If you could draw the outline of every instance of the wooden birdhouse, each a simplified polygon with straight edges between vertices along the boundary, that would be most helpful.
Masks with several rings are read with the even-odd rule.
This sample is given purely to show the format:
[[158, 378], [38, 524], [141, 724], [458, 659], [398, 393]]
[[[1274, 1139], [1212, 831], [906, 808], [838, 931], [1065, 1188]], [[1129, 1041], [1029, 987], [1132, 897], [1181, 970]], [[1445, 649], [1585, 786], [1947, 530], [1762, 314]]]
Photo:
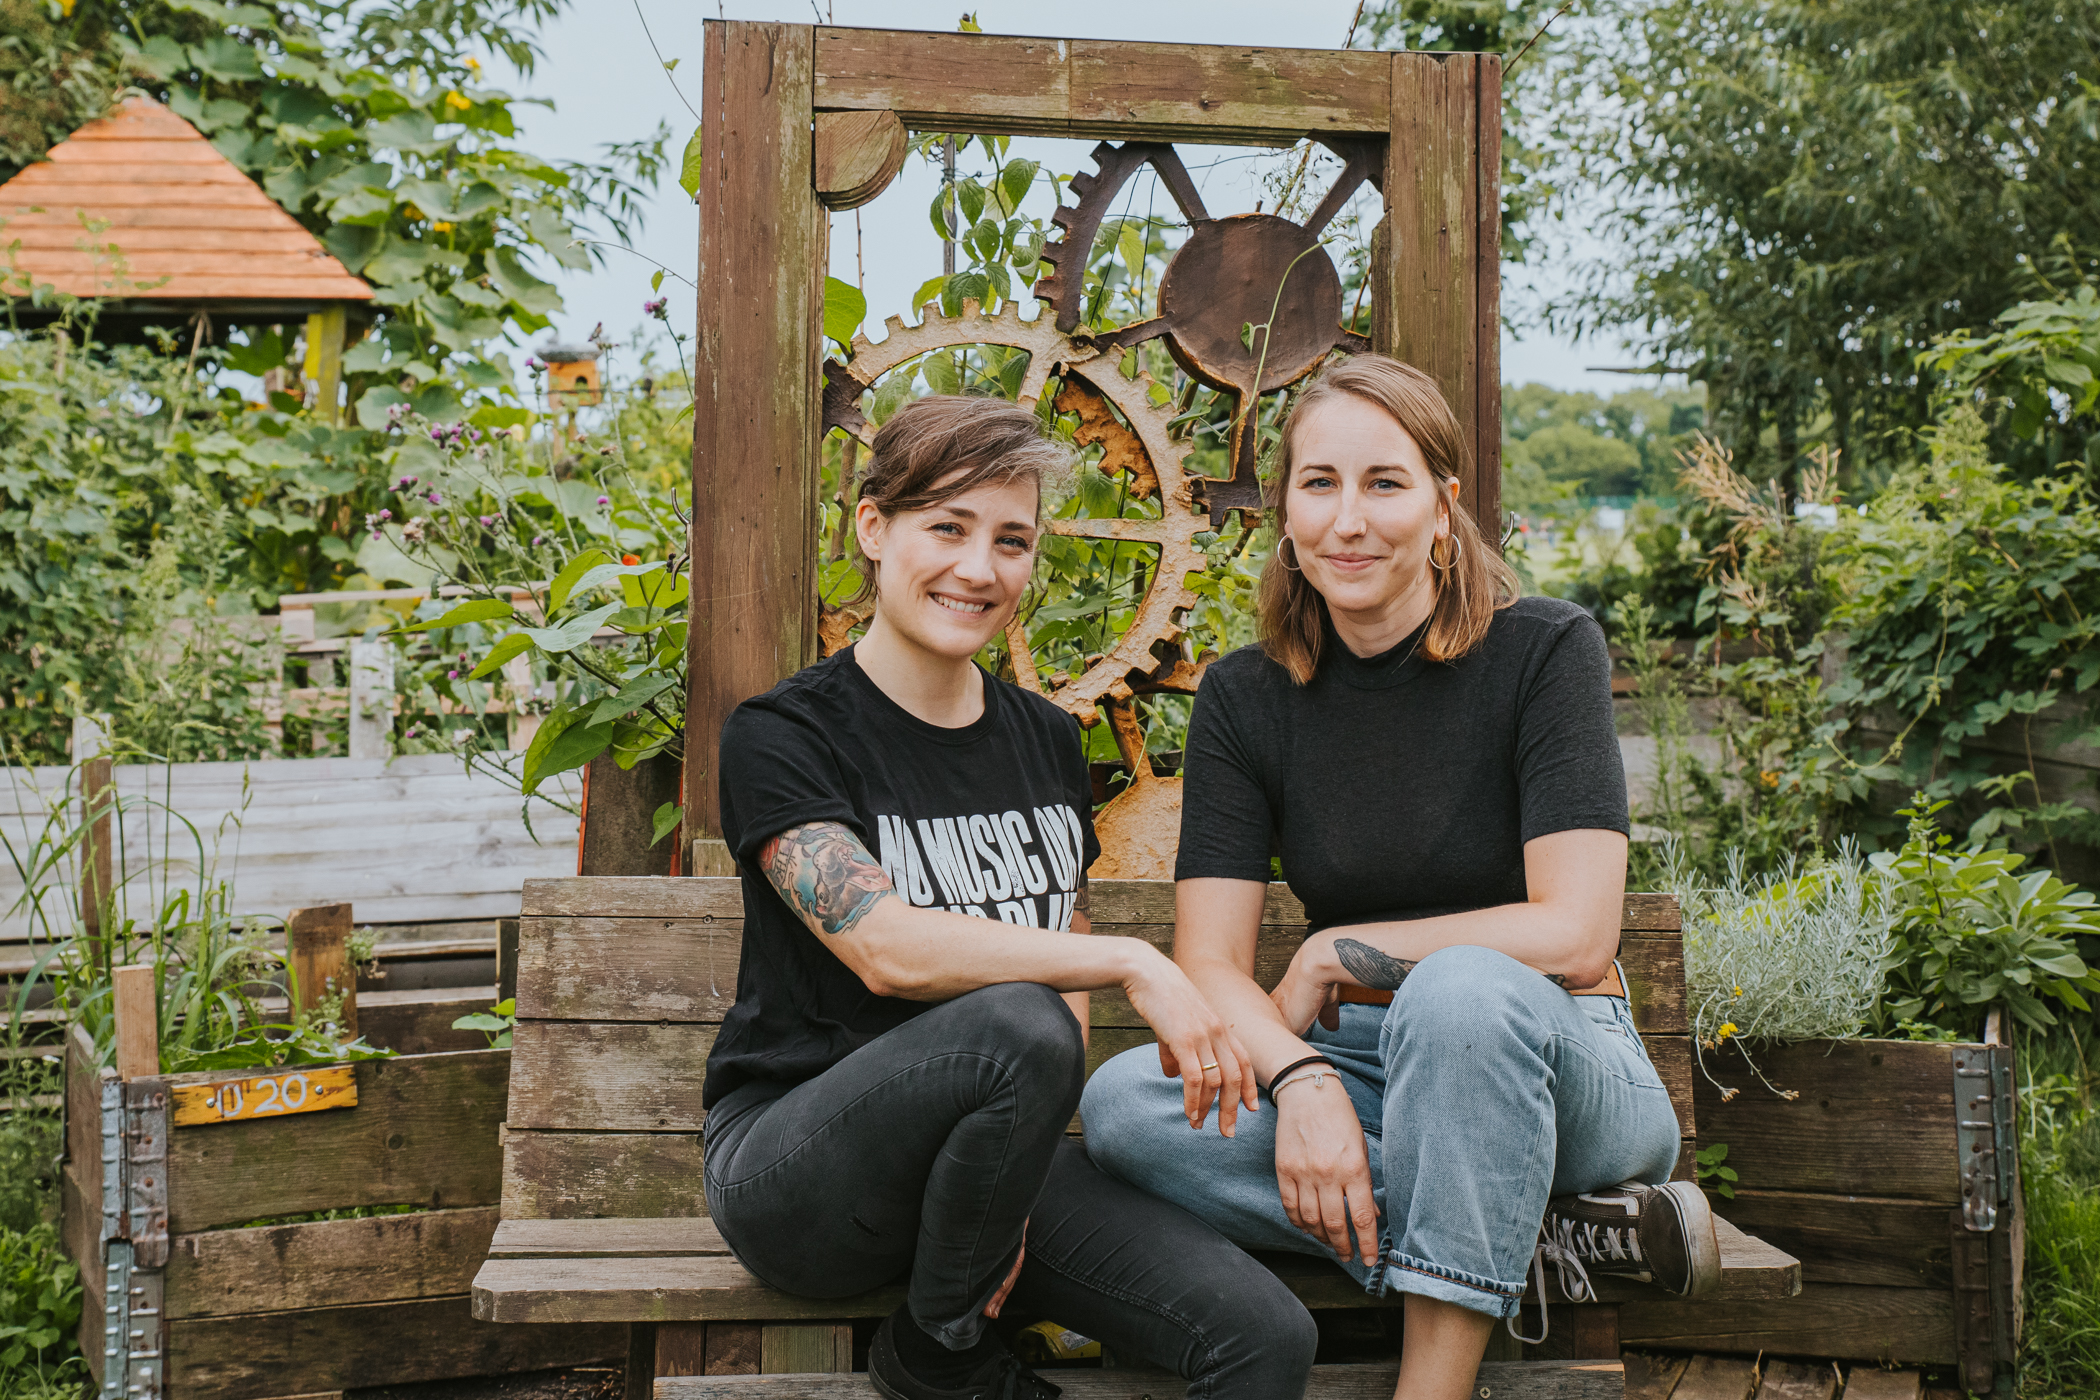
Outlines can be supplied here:
[[554, 412], [573, 412], [578, 409], [598, 406], [602, 399], [602, 389], [598, 364], [599, 352], [595, 347], [551, 344], [539, 348], [536, 353], [546, 366], [548, 408]]

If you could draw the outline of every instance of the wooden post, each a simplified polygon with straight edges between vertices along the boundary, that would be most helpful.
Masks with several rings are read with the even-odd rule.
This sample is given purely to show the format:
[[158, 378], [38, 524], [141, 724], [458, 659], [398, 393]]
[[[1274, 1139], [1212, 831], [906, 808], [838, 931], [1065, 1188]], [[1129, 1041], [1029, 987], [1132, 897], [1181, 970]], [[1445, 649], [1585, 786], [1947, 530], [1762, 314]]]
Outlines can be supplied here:
[[113, 1005], [115, 1024], [116, 1069], [119, 1077], [126, 1080], [156, 1075], [160, 1072], [158, 1048], [157, 997], [154, 968], [150, 965], [126, 965], [113, 970]]
[[336, 303], [307, 317], [306, 336], [305, 375], [316, 385], [316, 409], [324, 421], [333, 426], [339, 421], [339, 401], [342, 379], [342, 361], [346, 338], [347, 319], [345, 305]]
[[1499, 192], [1501, 59], [1493, 54], [1403, 52], [1392, 55], [1391, 129], [1384, 189], [1388, 212], [1382, 258], [1374, 257], [1373, 348], [1419, 367], [1436, 378], [1462, 427], [1468, 428], [1473, 464], [1459, 491], [1491, 544], [1500, 541]]
[[344, 1036], [355, 1037], [358, 1032], [354, 967], [349, 958], [348, 941], [353, 921], [351, 903], [293, 909], [286, 920], [296, 1013], [311, 1013], [322, 999], [339, 990], [343, 1005], [337, 1023]]
[[394, 655], [390, 641], [357, 639], [350, 643], [347, 756], [354, 759], [387, 759], [392, 726], [394, 699]]
[[850, 1323], [822, 1324], [764, 1325], [760, 1369], [762, 1374], [803, 1373], [846, 1373], [852, 1371], [852, 1329]]
[[[85, 838], [79, 849], [78, 911], [83, 932], [93, 945], [103, 937], [103, 914], [113, 903], [115, 872], [113, 820], [115, 801], [112, 760], [108, 755], [110, 744], [110, 715], [76, 716], [72, 730], [72, 754], [79, 771]], [[97, 953], [98, 966], [107, 954]]]
[[828, 224], [813, 184], [814, 30], [808, 25], [711, 21], [705, 27], [703, 173], [700, 187], [693, 473], [692, 578], [686, 754], [687, 838], [720, 836], [715, 754], [722, 724], [733, 707], [816, 659], [816, 537], [820, 463], [819, 326]]

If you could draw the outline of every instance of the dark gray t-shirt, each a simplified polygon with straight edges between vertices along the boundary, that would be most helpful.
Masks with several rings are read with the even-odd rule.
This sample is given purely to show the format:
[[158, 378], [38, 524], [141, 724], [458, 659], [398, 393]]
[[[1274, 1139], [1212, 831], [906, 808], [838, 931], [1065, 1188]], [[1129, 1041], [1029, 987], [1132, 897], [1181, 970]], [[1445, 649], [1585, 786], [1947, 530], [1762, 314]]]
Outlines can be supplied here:
[[1411, 919], [1526, 901], [1523, 843], [1540, 836], [1572, 829], [1629, 830], [1624, 770], [1612, 718], [1609, 651], [1597, 621], [1576, 605], [1552, 598], [1525, 598], [1498, 612], [1483, 643], [1455, 663], [1428, 662], [1413, 654], [1414, 636], [1374, 659], [1353, 656], [1329, 627], [1315, 677], [1302, 688], [1257, 646], [1237, 650], [1208, 669], [1196, 700], [1186, 749], [1183, 813], [1176, 877], [1268, 880], [1271, 853], [1280, 854], [1283, 877], [1306, 907], [1312, 927]]

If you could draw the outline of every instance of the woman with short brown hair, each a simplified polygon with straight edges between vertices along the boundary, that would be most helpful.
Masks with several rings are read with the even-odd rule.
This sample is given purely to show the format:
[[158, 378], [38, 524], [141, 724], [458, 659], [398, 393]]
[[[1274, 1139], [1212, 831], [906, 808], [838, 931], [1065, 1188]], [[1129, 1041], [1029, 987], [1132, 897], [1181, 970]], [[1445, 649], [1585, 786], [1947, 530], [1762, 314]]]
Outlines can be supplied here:
[[[1687, 1182], [1661, 1186], [1677, 1163], [1679, 1131], [1667, 1094], [1637, 1037], [1615, 967], [1629, 829], [1603, 633], [1586, 612], [1561, 600], [1519, 598], [1515, 579], [1456, 494], [1465, 456], [1462, 432], [1432, 379], [1392, 359], [1361, 355], [1323, 373], [1292, 409], [1268, 493], [1278, 538], [1260, 587], [1261, 640], [1208, 669], [1189, 726], [1177, 885], [1176, 959], [1247, 1045], [1267, 1095], [1231, 1141], [1186, 1133], [1185, 1110], [1141, 1052], [1128, 1052], [1096, 1072], [1081, 1104], [1091, 1156], [1103, 1169], [1185, 1206], [1243, 1246], [1329, 1254], [1374, 1294], [1407, 1293], [1399, 1393], [1411, 1400], [1455, 1400], [1469, 1392], [1494, 1320], [1514, 1318], [1536, 1255], [1553, 1261], [1578, 1299], [1588, 1273], [1630, 1273], [1687, 1294], [1716, 1282], [1719, 1256], [1703, 1196]], [[1311, 924], [1272, 996], [1254, 980], [1272, 854]]]
[[722, 827], [743, 879], [745, 918], [736, 996], [706, 1064], [705, 1190], [711, 1214], [739, 1261], [772, 1286], [833, 1299], [903, 1280], [905, 1300], [878, 1328], [869, 1351], [870, 1381], [889, 1400], [1047, 1400], [1058, 1391], [1020, 1365], [986, 1320], [1022, 1310], [1178, 1372], [1198, 1396], [1266, 1400], [1302, 1393], [1315, 1342], [1310, 1316], [1275, 1276], [1186, 1212], [1099, 1173], [1067, 1133], [1084, 1075], [1088, 990], [1119, 989], [1159, 1036], [1158, 1062], [1180, 1074], [1193, 1120], [1221, 1103], [1220, 1132], [1254, 1095], [1244, 1049], [1180, 969], [1140, 938], [1087, 936], [1087, 870], [1095, 855], [1089, 776], [1075, 720], [1042, 697], [991, 677], [973, 659], [1006, 628], [1027, 588], [1037, 548], [1043, 479], [1066, 464], [1029, 412], [1001, 400], [926, 397], [900, 408], [875, 437], [855, 509], [857, 559], [877, 607], [863, 639], [739, 706], [721, 732]]

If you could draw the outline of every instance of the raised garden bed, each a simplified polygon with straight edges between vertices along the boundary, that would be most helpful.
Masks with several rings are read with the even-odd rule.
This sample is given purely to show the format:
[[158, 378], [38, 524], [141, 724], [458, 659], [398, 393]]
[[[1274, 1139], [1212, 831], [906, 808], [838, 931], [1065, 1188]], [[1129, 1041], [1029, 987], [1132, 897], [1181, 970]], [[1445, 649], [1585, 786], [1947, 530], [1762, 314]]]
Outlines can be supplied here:
[[1745, 1302], [1721, 1314], [1671, 1302], [1622, 1304], [1619, 1339], [1627, 1346], [1715, 1352], [1764, 1353], [1949, 1367], [1972, 1392], [1987, 1393], [2009, 1382], [2017, 1344], [2024, 1235], [2018, 1164], [2013, 1048], [2002, 1044], [1850, 1040], [1798, 1042], [1753, 1052], [1757, 1069], [1792, 1100], [1766, 1089], [1735, 1049], [1710, 1051], [1694, 1089], [1700, 1143], [1725, 1143], [1739, 1182], [1733, 1200], [1714, 1198], [1717, 1211], [1744, 1230], [1801, 1259], [1804, 1287], [1797, 1297]]
[[[67, 1253], [81, 1265], [86, 1298], [79, 1343], [102, 1394], [179, 1399], [245, 1400], [596, 1362], [625, 1356], [624, 1326], [503, 1326], [472, 1321], [468, 1289], [496, 1227], [501, 1182], [501, 1130], [507, 1110], [510, 1051], [484, 1049], [408, 1054], [348, 1066], [356, 1105], [223, 1122], [176, 1124], [179, 1091], [285, 1072], [245, 1070], [133, 1077], [97, 1069], [93, 1044], [77, 1026], [67, 1039], [63, 1229]], [[390, 1020], [429, 1044], [446, 1009], [370, 1017], [374, 1041], [385, 1044]], [[384, 1207], [410, 1210], [355, 1218], [249, 1224]]]

